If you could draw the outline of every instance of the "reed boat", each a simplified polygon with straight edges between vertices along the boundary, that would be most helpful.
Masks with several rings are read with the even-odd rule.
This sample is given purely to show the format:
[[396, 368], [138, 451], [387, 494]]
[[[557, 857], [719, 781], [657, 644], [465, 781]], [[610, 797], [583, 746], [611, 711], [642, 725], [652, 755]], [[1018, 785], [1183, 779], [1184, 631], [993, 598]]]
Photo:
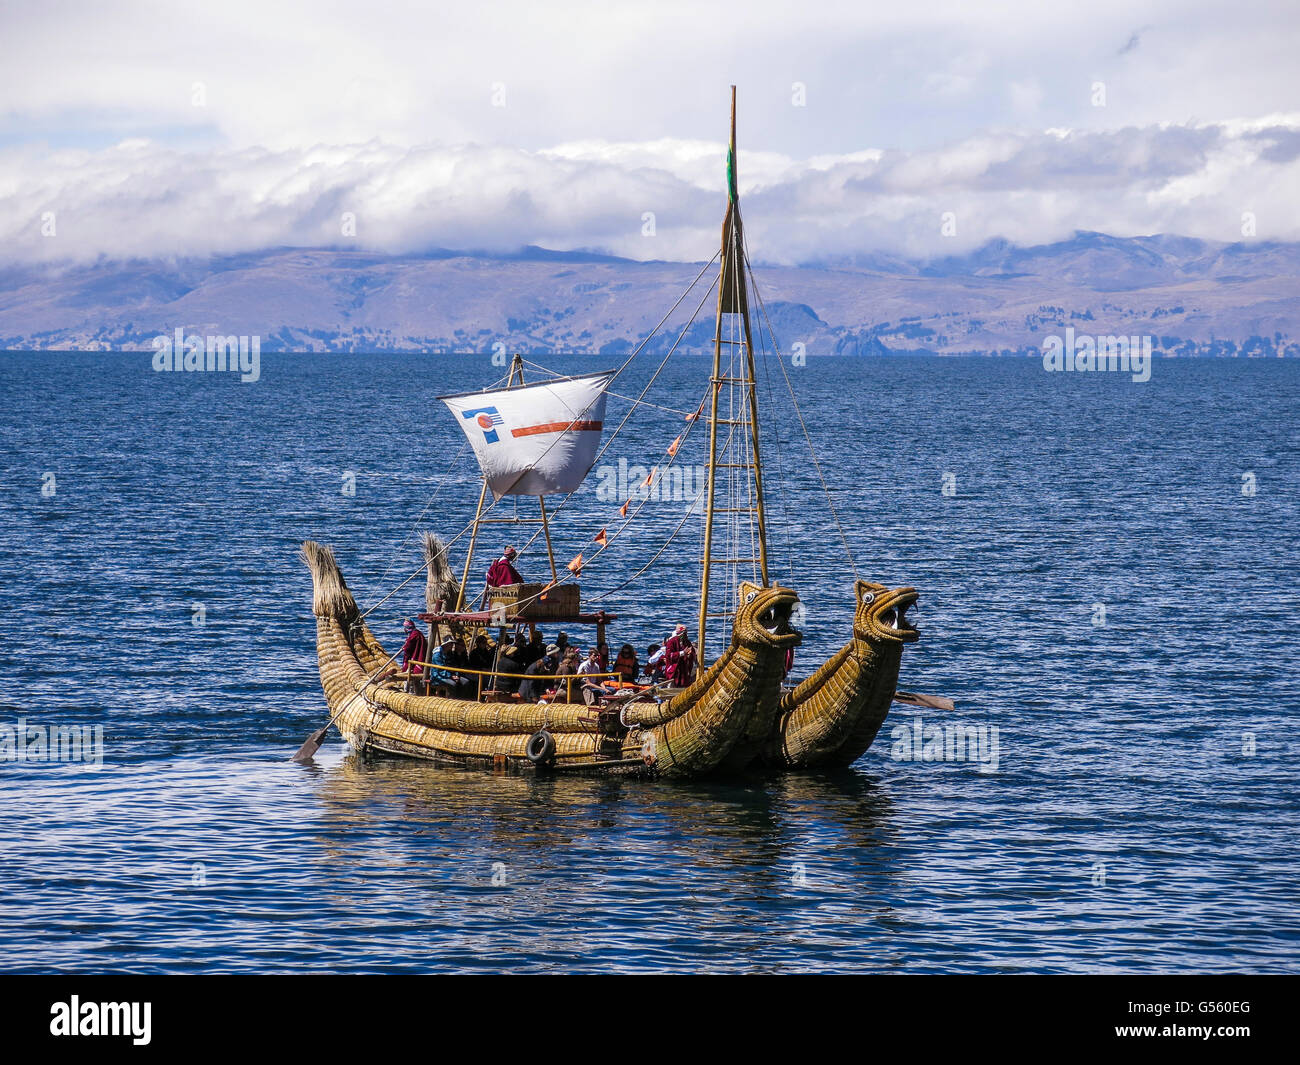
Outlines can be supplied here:
[[744, 603], [735, 616], [731, 647], [693, 684], [662, 701], [634, 696], [597, 711], [583, 704], [487, 702], [414, 694], [372, 680], [390, 658], [366, 625], [330, 549], [308, 541], [302, 552], [313, 577], [319, 668], [327, 702], [343, 735], [354, 748], [462, 764], [648, 773], [660, 777], [704, 776], [718, 769], [729, 754], [776, 716], [785, 652], [801, 640], [788, 624], [797, 596], [787, 588], [744, 586]]
[[918, 639], [919, 633], [906, 618], [907, 611], [917, 600], [917, 592], [911, 587], [892, 589], [877, 583], [860, 580], [855, 583], [856, 607], [851, 640], [809, 677], [782, 696], [775, 730], [763, 751], [761, 763], [772, 768], [797, 769], [848, 767], [869, 748], [895, 699], [903, 646]]
[[[483, 390], [439, 396], [466, 438], [481, 480], [474, 520], [445, 541], [426, 533], [423, 565], [367, 611], [359, 609], [330, 547], [308, 540], [301, 551], [312, 577], [318, 666], [330, 718], [300, 749], [294, 760], [309, 761], [333, 725], [357, 751], [495, 768], [681, 778], [729, 774], [761, 766], [795, 769], [847, 764], [869, 745], [894, 693], [903, 634], [881, 635], [882, 604], [864, 600], [861, 583], [853, 641], [802, 684], [786, 685], [793, 650], [803, 639], [790, 623], [798, 594], [769, 574], [767, 509], [759, 431], [759, 394], [750, 301], [761, 309], [777, 363], [780, 350], [753, 280], [741, 221], [736, 173], [735, 91], [732, 87], [726, 205], [719, 250], [673, 307], [682, 304], [716, 265], [712, 280], [655, 373], [612, 434], [604, 436], [607, 394], [672, 314], [671, 310], [619, 368], [586, 374], [549, 376], [525, 382], [525, 360], [516, 353], [506, 377]], [[673, 635], [674, 662], [689, 662], [683, 646], [693, 647], [699, 670], [678, 663], [668, 679], [592, 671], [576, 685], [572, 676], [535, 679], [521, 687], [513, 658], [546, 628], [579, 633], [583, 645], [600, 648], [618, 616], [585, 600], [578, 582], [585, 568], [603, 567], [630, 526], [704, 425], [707, 485], [684, 505], [683, 521], [651, 560], [654, 564], [693, 516], [701, 531], [695, 644], [678, 624]], [[573, 533], [556, 529], [556, 519], [635, 411], [646, 406], [645, 395], [710, 298], [715, 306], [711, 372], [685, 410], [658, 463], [596, 527], [579, 533], [577, 556], [557, 566], [555, 548]], [[467, 668], [461, 660], [386, 651], [366, 618], [423, 573], [426, 609], [415, 616], [428, 627], [427, 648], [475, 643], [490, 656], [490, 668]], [[510, 566], [490, 569], [481, 587], [473, 564], [485, 530], [506, 530], [546, 556], [550, 579], [528, 583]], [[465, 556], [459, 579], [450, 557], [463, 541]], [[905, 589], [892, 594], [899, 620], [905, 612]], [[642, 577], [649, 565], [616, 586], [615, 593]], [[502, 500], [513, 503], [513, 517], [503, 516]], [[659, 572], [679, 569], [668, 556]], [[535, 517], [519, 508], [536, 500]], [[767, 358], [767, 338], [757, 340]]]

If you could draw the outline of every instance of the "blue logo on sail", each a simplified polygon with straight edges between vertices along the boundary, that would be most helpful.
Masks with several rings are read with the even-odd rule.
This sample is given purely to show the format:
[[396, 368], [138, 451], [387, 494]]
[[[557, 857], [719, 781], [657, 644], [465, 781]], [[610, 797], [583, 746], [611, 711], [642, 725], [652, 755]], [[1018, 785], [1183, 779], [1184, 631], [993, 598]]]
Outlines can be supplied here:
[[496, 407], [486, 407], [461, 411], [462, 418], [473, 418], [484, 433], [485, 443], [496, 443], [499, 438], [495, 429], [503, 424], [503, 419]]

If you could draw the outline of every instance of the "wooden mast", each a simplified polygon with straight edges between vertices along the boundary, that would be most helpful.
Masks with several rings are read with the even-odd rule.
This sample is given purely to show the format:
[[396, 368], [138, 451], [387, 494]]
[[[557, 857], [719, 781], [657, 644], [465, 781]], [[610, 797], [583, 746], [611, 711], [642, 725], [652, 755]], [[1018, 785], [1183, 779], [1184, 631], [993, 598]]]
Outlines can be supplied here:
[[[459, 612], [464, 608], [466, 591], [477, 539], [481, 524], [487, 523], [491, 524], [500, 523], [513, 524], [534, 519], [483, 519], [482, 514], [488, 487], [487, 478], [484, 476], [473, 524], [462, 581], [454, 612]], [[540, 521], [544, 532], [552, 581], [558, 580], [549, 527], [548, 517], [544, 503], [544, 496], [538, 496], [540, 511]], [[506, 385], [507, 390], [514, 387], [516, 375], [520, 386], [525, 385], [522, 356], [517, 353], [513, 357], [510, 373]]]
[[[714, 358], [711, 382], [708, 480], [698, 627], [699, 656], [701, 663], [706, 662], [706, 639], [709, 611], [708, 606], [714, 518], [716, 507], [718, 455], [719, 398], [723, 382], [740, 383], [748, 395], [751, 452], [750, 466], [754, 480], [754, 505], [752, 509], [757, 527], [758, 564], [762, 586], [769, 586], [766, 545], [766, 527], [761, 460], [759, 447], [756, 379], [746, 285], [741, 222], [738, 205], [736, 134], [736, 87], [732, 84], [728, 162], [728, 205], [722, 228], [720, 277], [715, 328]], [[739, 314], [742, 320], [745, 355], [745, 374], [744, 378], [724, 377], [722, 371], [722, 322], [725, 313]], [[740, 559], [723, 560], [735, 565]], [[734, 417], [729, 420], [734, 429]]]
[[728, 206], [721, 233], [721, 269], [715, 323], [714, 359], [710, 381], [710, 425], [707, 493], [698, 624], [698, 658], [701, 665], [705, 664], [707, 622], [713, 522], [715, 511], [717, 460], [718, 410], [721, 381], [721, 340], [724, 299], [724, 281], [727, 275], [728, 235], [733, 206], [731, 198], [730, 178], [735, 145], [735, 100], [736, 92], [734, 84], [731, 88], [731, 116], [728, 176]]

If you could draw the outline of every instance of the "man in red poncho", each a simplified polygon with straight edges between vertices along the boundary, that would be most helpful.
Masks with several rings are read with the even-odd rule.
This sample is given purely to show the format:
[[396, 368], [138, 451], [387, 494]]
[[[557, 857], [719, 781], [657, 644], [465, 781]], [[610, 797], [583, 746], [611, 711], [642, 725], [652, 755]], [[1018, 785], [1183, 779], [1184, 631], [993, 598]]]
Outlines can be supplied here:
[[423, 685], [424, 666], [417, 664], [426, 660], [427, 640], [421, 631], [409, 617], [404, 622], [406, 638], [401, 650], [403, 671], [409, 671], [408, 690], [419, 693]]
[[685, 624], [678, 624], [672, 636], [665, 641], [663, 659], [666, 669], [667, 680], [676, 687], [687, 687], [693, 682], [697, 663], [696, 651], [688, 636]]
[[508, 546], [501, 557], [495, 560], [488, 569], [486, 575], [486, 585], [491, 588], [523, 583], [523, 579], [513, 564], [518, 552], [511, 546]]

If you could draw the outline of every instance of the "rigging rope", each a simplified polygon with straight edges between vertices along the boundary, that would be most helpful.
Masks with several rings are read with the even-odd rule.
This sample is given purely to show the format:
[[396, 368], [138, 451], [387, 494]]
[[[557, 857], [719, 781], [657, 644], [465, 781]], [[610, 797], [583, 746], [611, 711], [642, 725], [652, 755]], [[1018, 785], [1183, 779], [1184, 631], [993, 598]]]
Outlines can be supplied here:
[[[384, 581], [395, 565], [400, 552], [405, 548], [406, 544], [418, 530], [426, 514], [450, 479], [450, 475], [444, 475], [444, 479], [426, 502], [420, 514], [414, 524], [394, 550], [389, 563], [379, 580]], [[466, 439], [451, 464], [452, 468], [460, 461], [469, 446], [468, 438]]]
[[[790, 380], [780, 356], [773, 326], [754, 277], [746, 240], [739, 233], [739, 211], [734, 213], [732, 226], [733, 306], [740, 308], [741, 270], [746, 272], [764, 320], [774, 356], [779, 365], [823, 491], [855, 577], [858, 572], [851, 548], [838, 514]], [[657, 475], [671, 467], [709, 398], [708, 390], [694, 416], [689, 413], [647, 402], [645, 398], [684, 339], [710, 294], [721, 279], [721, 274], [707, 289], [671, 347], [636, 399], [611, 392], [631, 405], [614, 431], [602, 445], [592, 465], [596, 465], [619, 435], [636, 409], [643, 405], [685, 417], [689, 427], [678, 437], [676, 450], [671, 452], [667, 463], [652, 468], [643, 487], [651, 487]], [[736, 418], [737, 394], [735, 375], [737, 348], [744, 346], [736, 338], [737, 327], [733, 313], [729, 337], [731, 350], [728, 367], [731, 386], [728, 391], [729, 415], [729, 432], [719, 454], [727, 455], [735, 439], [737, 426], [741, 428], [741, 443], [751, 440], [756, 431], [744, 388], [757, 389], [757, 380], [748, 381], [739, 389], [742, 408], [741, 418]], [[667, 540], [643, 567], [623, 582], [598, 594], [594, 601], [601, 602], [635, 582], [660, 558], [688, 521], [703, 491], [702, 486]], [[704, 274], [722, 254], [721, 248], [704, 266], [669, 310], [610, 378], [610, 384], [625, 371], [691, 292]], [[734, 599], [738, 585], [741, 523], [738, 513], [733, 512], [728, 523], [728, 536], [731, 562], [724, 585]], [[746, 481], [752, 563], [758, 565], [757, 524], [755, 471], [751, 465]], [[651, 497], [649, 492], [613, 536], [608, 536], [590, 558], [595, 559], [613, 543], [639, 514]], [[365, 618], [428, 568], [426, 562], [359, 617]], [[772, 395], [770, 363], [767, 357], [767, 343], [760, 331], [760, 347], [770, 399]], [[787, 550], [791, 550], [788, 527], [788, 498], [782, 491], [783, 526], [786, 536]], [[417, 522], [417, 527], [446, 484], [445, 479], [426, 503]], [[739, 473], [728, 467], [729, 496], [735, 498]], [[775, 438], [778, 460], [778, 475], [785, 476], [779, 429]], [[464, 536], [476, 523], [472, 520], [444, 545], [449, 548]], [[560, 513], [576, 494], [576, 490], [567, 494], [551, 512], [552, 517]], [[567, 582], [575, 573], [572, 569], [547, 587]], [[548, 368], [521, 358], [520, 362], [545, 372], [555, 372]], [[524, 542], [523, 551], [532, 545], [542, 533], [541, 529]], [[578, 572], [585, 563], [580, 552], [570, 567], [579, 562]], [[492, 510], [499, 500], [493, 499], [479, 519]], [[456, 457], [457, 462], [468, 445], [467, 440]], [[752, 356], [752, 337], [747, 337], [749, 352]], [[710, 390], [721, 384], [710, 379]], [[392, 567], [391, 561], [383, 576], [387, 576]], [[793, 572], [793, 555], [789, 564]]]
[[[628, 517], [624, 519], [622, 526], [614, 533], [606, 537], [606, 542], [602, 545], [591, 555], [590, 559], [585, 560], [583, 565], [589, 565], [591, 561], [607, 550], [612, 543], [619, 538], [628, 527], [638, 516], [640, 512], [651, 499], [651, 494], [647, 491], [646, 497], [642, 499], [637, 507]], [[657, 466], [652, 469], [649, 479], [653, 479], [656, 473], [660, 473], [671, 468], [676, 461], [677, 456], [681, 453], [681, 444], [684, 444], [696, 422], [690, 422], [688, 427], [680, 436], [678, 449], [669, 455], [668, 461], [661, 467]], [[516, 607], [532, 601], [549, 590], [550, 587], [567, 582], [572, 577], [577, 577], [571, 570], [569, 573], [561, 577], [542, 591], [527, 599], [521, 600], [516, 605]], [[625, 582], [617, 588], [597, 594], [591, 602], [599, 602], [606, 598], [615, 591], [627, 586], [635, 577], [634, 577]], [[687, 511], [678, 527], [678, 531], [692, 512], [695, 500]], [[667, 546], [667, 542], [654, 557], [657, 558]], [[645, 572], [644, 568], [635, 575], [636, 577]], [[631, 503], [631, 498], [623, 505], [625, 506]], [[581, 554], [577, 557], [581, 558]]]
[[[789, 494], [785, 485], [784, 456], [781, 433], [781, 419], [771, 419], [776, 451], [778, 481], [780, 485], [781, 515], [780, 520], [783, 539], [787, 555], [788, 574], [793, 575], [795, 569], [794, 565], [793, 542], [790, 532], [789, 509]], [[766, 339], [760, 329], [759, 336], [765, 381], [767, 386], [769, 409], [775, 410], [776, 406]], [[750, 281], [757, 294], [757, 283], [750, 271]], [[779, 350], [773, 348], [772, 357], [779, 360], [781, 356]]]
[[599, 593], [594, 597], [593, 602], [601, 602], [629, 586], [642, 576], [658, 559], [674, 540], [694, 511], [695, 506], [707, 487], [702, 485], [684, 514], [682, 519], [678, 524], [662, 546], [643, 567], [622, 583]]
[[[615, 430], [604, 443], [593, 460], [592, 467], [596, 466], [626, 425], [633, 412], [657, 379], [681, 343], [704, 303], [717, 283], [716, 279], [705, 292], [695, 310], [687, 321], [678, 337], [653, 374], [638, 398], [629, 409]], [[568, 493], [551, 512], [551, 518], [559, 514], [568, 504], [576, 494], [576, 490]], [[533, 543], [542, 532], [538, 531], [524, 545], [525, 549]], [[718, 256], [716, 254], [705, 267], [706, 270]], [[697, 276], [696, 281], [692, 282], [692, 288], [697, 281], [702, 274]], [[679, 298], [678, 305], [682, 302]], [[687, 424], [693, 425], [694, 421]]]
[[[650, 340], [654, 337], [708, 270], [721, 254], [720, 249], [700, 270], [690, 284], [682, 293], [674, 304], [655, 326], [652, 330], [632, 352], [610, 379], [611, 383], [622, 374]], [[399, 584], [387, 595], [382, 598], [366, 611], [359, 616], [362, 620], [413, 580], [428, 569], [428, 563], [425, 563]], [[647, 391], [681, 341], [685, 334], [685, 328], [655, 374], [642, 392], [641, 399]], [[615, 432], [609, 439], [598, 454], [595, 461], [598, 461], [614, 438], [623, 427], [637, 404], [634, 403]], [[476, 523], [472, 521], [461, 529], [451, 540], [446, 542], [444, 546], [444, 557], [448, 556], [446, 549], [462, 537]], [[448, 481], [444, 480], [435, 491], [434, 497], [429, 500], [421, 514], [421, 520], [436, 496]], [[478, 516], [478, 521], [496, 506], [498, 500], [494, 498], [485, 511]], [[574, 493], [569, 493], [556, 509], [553, 513], [558, 513], [568, 501]], [[557, 437], [544, 451], [542, 457], [546, 455], [549, 451], [563, 437]], [[508, 381], [514, 371], [510, 372], [505, 377], [488, 388], [500, 387], [502, 380]], [[540, 533], [535, 533], [524, 546], [524, 550], [532, 544]], [[389, 565], [380, 579], [384, 579], [391, 570], [392, 561]], [[694, 316], [698, 314], [699, 306], [696, 310], [687, 324], [687, 329], [694, 320]], [[456, 457], [458, 461], [465, 448], [468, 444], [468, 440]], [[397, 550], [405, 546], [405, 539]], [[547, 370], [540, 366], [536, 368]], [[408, 531], [407, 538], [411, 535]], [[713, 290], [711, 285], [709, 291]], [[705, 299], [708, 293], [706, 291]], [[554, 372], [549, 370], [545, 372]]]
[[[855, 579], [859, 579], [859, 574], [849, 542], [841, 523], [814, 447], [790, 380], [782, 360], [777, 360], [784, 378], [798, 419], [830, 510], [840, 536]], [[755, 295], [757, 299], [774, 346], [776, 345], [775, 334], [763, 301], [755, 286]], [[745, 261], [752, 279], [752, 270], [747, 251], [744, 251]]]
[[[700, 487], [683, 517], [665, 543], [646, 565], [630, 578], [616, 586], [598, 593], [592, 601], [599, 602], [618, 591], [627, 587], [644, 573], [663, 552], [681, 530], [694, 511], [696, 505], [699, 501], [707, 485]], [[629, 524], [649, 500], [648, 496], [642, 503], [624, 525]], [[724, 449], [729, 445], [735, 434], [735, 425], [730, 427], [728, 438], [724, 445]], [[690, 433], [690, 427], [680, 436], [683, 444]], [[665, 470], [670, 467], [677, 456], [674, 455], [664, 467]], [[699, 419], [691, 423], [692, 429]], [[705, 400], [709, 399], [706, 391]], [[680, 454], [680, 447], [677, 453]], [[611, 537], [611, 541], [615, 538]]]
[[[677, 308], [721, 254], [720, 249], [703, 267], [677, 300], [638, 346], [632, 352], [611, 378], [611, 383], [622, 374], [647, 344], [658, 332]], [[542, 366], [530, 364], [546, 372], [555, 372]], [[694, 314], [687, 324], [694, 320]]]

